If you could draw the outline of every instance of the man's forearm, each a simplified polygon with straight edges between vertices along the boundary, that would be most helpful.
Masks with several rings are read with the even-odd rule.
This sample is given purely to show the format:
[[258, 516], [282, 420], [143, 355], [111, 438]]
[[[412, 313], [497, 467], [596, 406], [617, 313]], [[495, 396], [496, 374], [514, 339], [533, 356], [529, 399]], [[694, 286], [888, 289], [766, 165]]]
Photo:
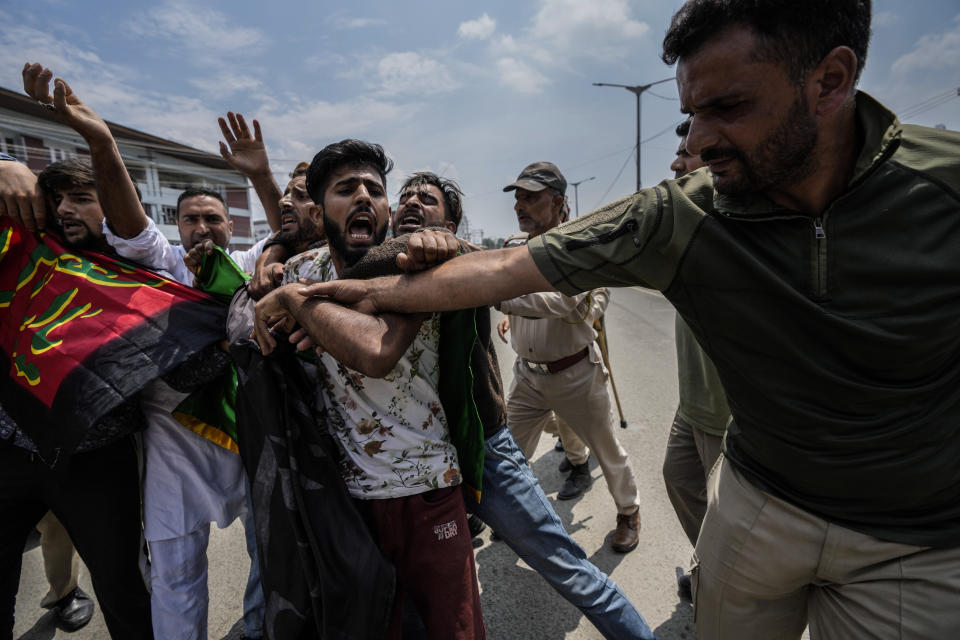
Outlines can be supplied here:
[[248, 176], [263, 207], [268, 224], [272, 232], [278, 231], [281, 226], [281, 213], [279, 202], [283, 195], [279, 186], [274, 177], [272, 172], [268, 171], [262, 174]]
[[540, 291], [554, 291], [553, 287], [540, 272], [526, 247], [470, 253], [457, 257], [433, 269], [413, 275], [372, 280], [372, 301], [377, 310], [409, 313], [462, 309], [488, 305], [529, 293]]
[[96, 178], [96, 187], [102, 210], [115, 233], [122, 238], [133, 238], [148, 226], [148, 219], [142, 207], [132, 180], [124, 165], [118, 147], [111, 137], [109, 140], [90, 141], [91, 162]]
[[299, 324], [315, 342], [340, 363], [354, 370], [369, 376], [379, 378], [388, 374], [395, 366], [415, 337], [422, 320], [421, 316], [401, 316], [393, 314], [373, 316], [357, 312], [337, 304], [318, 299], [306, 298], [294, 293], [285, 296], [285, 304]]

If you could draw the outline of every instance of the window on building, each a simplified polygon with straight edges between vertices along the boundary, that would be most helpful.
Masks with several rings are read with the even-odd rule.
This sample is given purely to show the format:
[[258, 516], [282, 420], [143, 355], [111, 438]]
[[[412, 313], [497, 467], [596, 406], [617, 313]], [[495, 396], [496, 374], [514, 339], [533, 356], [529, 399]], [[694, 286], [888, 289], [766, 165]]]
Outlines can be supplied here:
[[161, 218], [160, 220], [161, 224], [173, 225], [177, 225], [177, 209], [175, 206], [165, 205], [161, 205]]
[[1, 151], [10, 155], [22, 161], [26, 161], [26, 154], [22, 144], [17, 137], [8, 136], [4, 136], [0, 141], [2, 145]]

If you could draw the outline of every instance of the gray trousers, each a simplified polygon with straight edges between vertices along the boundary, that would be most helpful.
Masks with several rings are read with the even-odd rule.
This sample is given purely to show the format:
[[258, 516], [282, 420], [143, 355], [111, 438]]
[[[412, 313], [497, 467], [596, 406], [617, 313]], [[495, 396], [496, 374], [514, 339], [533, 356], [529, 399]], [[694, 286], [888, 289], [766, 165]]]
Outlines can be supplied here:
[[718, 640], [734, 638], [798, 640], [809, 622], [811, 640], [877, 639], [882, 640], [921, 640], [958, 637], [960, 626], [960, 546], [941, 548], [920, 547], [884, 541], [826, 521], [805, 510], [756, 488], [722, 456], [708, 479], [708, 509], [696, 548], [692, 576], [697, 636], [702, 640]]
[[692, 545], [696, 545], [697, 538], [707, 509], [707, 499], [706, 480], [721, 452], [722, 437], [709, 434], [688, 424], [677, 413], [671, 427], [662, 471], [668, 496], [684, 531]]

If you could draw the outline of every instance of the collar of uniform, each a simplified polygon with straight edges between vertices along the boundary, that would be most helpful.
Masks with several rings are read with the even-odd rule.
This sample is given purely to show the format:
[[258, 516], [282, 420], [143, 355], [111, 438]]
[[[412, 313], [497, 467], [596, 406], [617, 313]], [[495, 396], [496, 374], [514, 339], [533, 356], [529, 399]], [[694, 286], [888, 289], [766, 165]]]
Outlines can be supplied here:
[[[855, 164], [853, 175], [848, 186], [851, 187], [862, 180], [886, 159], [896, 149], [900, 142], [902, 131], [901, 125], [894, 114], [876, 100], [864, 92], [858, 91], [855, 97], [857, 125], [863, 137], [863, 146]], [[787, 210], [775, 204], [761, 193], [737, 196], [714, 193], [714, 206], [717, 211], [728, 215], [745, 216], [763, 216], [786, 212]]]
[[849, 187], [861, 181], [895, 151], [901, 142], [902, 128], [897, 116], [868, 94], [859, 90], [856, 95], [856, 113], [858, 125], [863, 136], [863, 146], [855, 164], [854, 172]]

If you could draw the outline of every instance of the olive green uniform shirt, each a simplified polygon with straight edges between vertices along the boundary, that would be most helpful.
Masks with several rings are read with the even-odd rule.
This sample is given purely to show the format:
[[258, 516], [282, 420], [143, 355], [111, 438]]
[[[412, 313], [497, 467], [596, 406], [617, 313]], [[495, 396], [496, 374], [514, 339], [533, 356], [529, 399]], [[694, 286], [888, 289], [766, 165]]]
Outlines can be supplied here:
[[863, 144], [847, 187], [817, 218], [776, 206], [760, 194], [738, 197], [714, 193], [707, 168], [661, 183], [532, 239], [528, 246], [539, 270], [567, 296], [601, 286], [643, 285], [661, 290], [676, 308], [718, 369], [733, 415], [724, 443], [726, 458], [758, 487], [831, 521], [888, 541], [944, 547], [960, 545], [960, 133], [900, 124], [892, 113], [864, 93], [856, 94], [856, 119]]
[[679, 395], [679, 406], [677, 412], [682, 420], [693, 427], [711, 435], [723, 438], [730, 415], [730, 411], [718, 372], [710, 359], [700, 346], [692, 332], [681, 317], [677, 314], [675, 324], [675, 338], [678, 363]]

